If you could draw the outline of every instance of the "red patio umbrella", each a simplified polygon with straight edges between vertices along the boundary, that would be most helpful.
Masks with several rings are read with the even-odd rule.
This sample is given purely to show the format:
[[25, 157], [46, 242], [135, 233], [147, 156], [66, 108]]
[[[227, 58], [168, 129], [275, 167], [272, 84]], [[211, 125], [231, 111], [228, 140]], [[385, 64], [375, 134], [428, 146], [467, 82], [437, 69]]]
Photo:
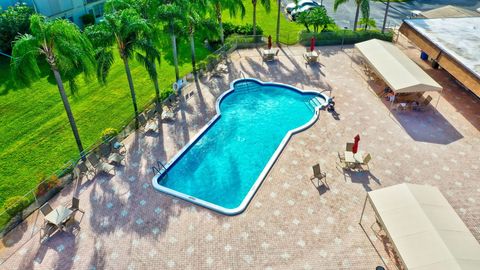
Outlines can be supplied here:
[[315, 48], [315, 37], [312, 37], [311, 40], [310, 47], [310, 51], [313, 52]]
[[268, 37], [268, 49], [270, 50], [272, 46], [272, 38], [270, 34]]
[[360, 140], [360, 136], [357, 134], [354, 138], [354, 144], [352, 148], [352, 151], [354, 154], [357, 153], [358, 149], [359, 142]]

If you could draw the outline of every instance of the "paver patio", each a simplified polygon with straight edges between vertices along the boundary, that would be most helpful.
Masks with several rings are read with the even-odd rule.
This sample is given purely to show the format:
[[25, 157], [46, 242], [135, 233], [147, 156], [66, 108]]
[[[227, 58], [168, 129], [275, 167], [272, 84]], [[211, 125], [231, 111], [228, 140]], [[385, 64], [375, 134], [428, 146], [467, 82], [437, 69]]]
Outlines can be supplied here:
[[[445, 89], [436, 109], [432, 107], [426, 112], [390, 112], [384, 102], [370, 90], [381, 85], [366, 82], [357, 64], [351, 61], [352, 47], [320, 47], [320, 66], [305, 66], [302, 56], [305, 47], [282, 47], [277, 63], [264, 64], [258, 49], [236, 50], [227, 62], [229, 73], [221, 77], [201, 78], [199, 82], [190, 84], [185, 91], [195, 91], [189, 100], [182, 100], [174, 123], [164, 123], [158, 134], [132, 134], [125, 142], [128, 150], [126, 166], [118, 168], [115, 177], [101, 175], [90, 181], [82, 178], [79, 204], [86, 212], [77, 235], [65, 232], [59, 233], [43, 244], [39, 244], [39, 235], [33, 227], [37, 214], [33, 214], [27, 221], [3, 239], [0, 255], [1, 269], [304, 269], [372, 269], [384, 263], [358, 223], [366, 192], [403, 182], [434, 185], [439, 188], [476, 238], [480, 240], [480, 127], [480, 103], [478, 99], [462, 91], [444, 71], [431, 69], [424, 63], [420, 63]], [[335, 96], [339, 120], [322, 110], [319, 120], [311, 127], [291, 139], [244, 213], [233, 217], [225, 216], [168, 196], [154, 190], [151, 185], [152, 167], [157, 159], [163, 161], [170, 159], [214, 114], [214, 102], [232, 80], [242, 77], [241, 71], [247, 77], [290, 84], [303, 89], [325, 90]], [[337, 165], [337, 154], [357, 133], [361, 135], [360, 148], [373, 156], [369, 173], [345, 173]], [[371, 209], [367, 208], [364, 228], [389, 267], [393, 261], [382, 246], [389, 244], [376, 238], [370, 226], [374, 221]], [[311, 166], [319, 162], [326, 173], [330, 190], [311, 181]], [[53, 206], [69, 201], [75, 188], [72, 184], [53, 201]], [[417, 61], [418, 51], [401, 39], [401, 47]], [[37, 226], [41, 225], [42, 217], [38, 215]]]

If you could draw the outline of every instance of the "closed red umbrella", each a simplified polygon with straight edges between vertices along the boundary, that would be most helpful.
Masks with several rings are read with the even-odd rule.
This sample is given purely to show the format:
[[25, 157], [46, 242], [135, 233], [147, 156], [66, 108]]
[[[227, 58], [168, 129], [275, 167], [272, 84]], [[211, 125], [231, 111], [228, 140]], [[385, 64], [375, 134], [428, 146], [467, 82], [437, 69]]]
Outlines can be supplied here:
[[352, 148], [352, 151], [354, 154], [357, 153], [358, 149], [359, 142], [360, 140], [360, 136], [357, 134], [354, 138], [354, 144]]
[[272, 46], [272, 38], [270, 34], [268, 37], [268, 49], [270, 50]]
[[315, 48], [315, 37], [312, 37], [311, 40], [310, 47], [310, 51], [313, 52]]

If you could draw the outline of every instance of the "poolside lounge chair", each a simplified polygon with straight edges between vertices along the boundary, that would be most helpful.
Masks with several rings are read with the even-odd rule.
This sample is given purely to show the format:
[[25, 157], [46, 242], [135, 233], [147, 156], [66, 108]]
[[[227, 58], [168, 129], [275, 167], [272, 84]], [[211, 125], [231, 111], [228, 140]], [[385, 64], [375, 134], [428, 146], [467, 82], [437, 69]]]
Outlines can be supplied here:
[[87, 159], [90, 163], [95, 171], [96, 174], [100, 172], [104, 172], [110, 174], [111, 171], [113, 170], [115, 174], [115, 166], [109, 164], [105, 162], [99, 160], [99, 159], [94, 152], [88, 156], [87, 155]]
[[121, 155], [117, 153], [112, 153], [108, 158], [108, 163], [114, 165], [112, 164], [120, 165], [122, 161], [126, 160], [125, 159], [125, 156]]
[[124, 144], [118, 141], [119, 140], [115, 137], [110, 140], [110, 144], [112, 152], [114, 152], [123, 155], [126, 153], [126, 148]]
[[140, 114], [139, 116], [138, 114], [138, 120], [139, 126], [143, 126], [145, 125], [147, 120], [146, 119], [144, 114]]
[[155, 116], [156, 110], [154, 109], [150, 109], [152, 110], [148, 110], [146, 114], [147, 119], [151, 119]]
[[[317, 185], [318, 187], [319, 185], [319, 184], [322, 180], [323, 179], [327, 180], [326, 179], [326, 173], [321, 171], [320, 163], [319, 165], [318, 163], [313, 166], [312, 165], [313, 175], [311, 178], [311, 180], [316, 179], [318, 180]], [[325, 183], [321, 182], [326, 186], [327, 186], [326, 180]]]

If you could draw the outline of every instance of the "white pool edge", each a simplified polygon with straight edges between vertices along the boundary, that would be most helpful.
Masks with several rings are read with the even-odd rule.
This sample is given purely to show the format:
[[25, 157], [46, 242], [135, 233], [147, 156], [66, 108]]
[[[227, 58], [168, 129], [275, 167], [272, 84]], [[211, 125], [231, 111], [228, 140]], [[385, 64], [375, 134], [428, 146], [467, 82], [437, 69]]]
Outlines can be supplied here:
[[321, 106], [316, 106], [313, 117], [305, 124], [295, 129], [289, 131], [283, 139], [246, 195], [242, 202], [238, 207], [231, 209], [216, 205], [198, 198], [177, 191], [166, 187], [159, 184], [158, 179], [162, 174], [158, 173], [152, 178], [152, 184], [155, 189], [161, 192], [171, 195], [200, 206], [207, 208], [225, 215], [236, 215], [241, 213], [244, 211], [264, 180], [266, 176], [278, 158], [293, 135], [305, 130], [314, 124], [318, 120], [321, 109], [327, 104], [329, 97], [319, 91], [311, 90], [302, 90], [293, 86], [285, 84], [273, 82], [263, 82], [257, 79], [251, 78], [237, 79], [230, 83], [230, 89], [221, 94], [216, 101], [216, 114], [205, 126], [201, 128], [195, 136], [165, 165], [165, 171], [168, 171], [171, 165], [187, 151], [203, 134], [221, 115], [220, 104], [223, 98], [235, 90], [234, 87], [235, 83], [242, 81], [254, 81], [263, 86], [280, 86], [294, 90], [304, 94], [316, 94], [324, 97], [325, 101]]

